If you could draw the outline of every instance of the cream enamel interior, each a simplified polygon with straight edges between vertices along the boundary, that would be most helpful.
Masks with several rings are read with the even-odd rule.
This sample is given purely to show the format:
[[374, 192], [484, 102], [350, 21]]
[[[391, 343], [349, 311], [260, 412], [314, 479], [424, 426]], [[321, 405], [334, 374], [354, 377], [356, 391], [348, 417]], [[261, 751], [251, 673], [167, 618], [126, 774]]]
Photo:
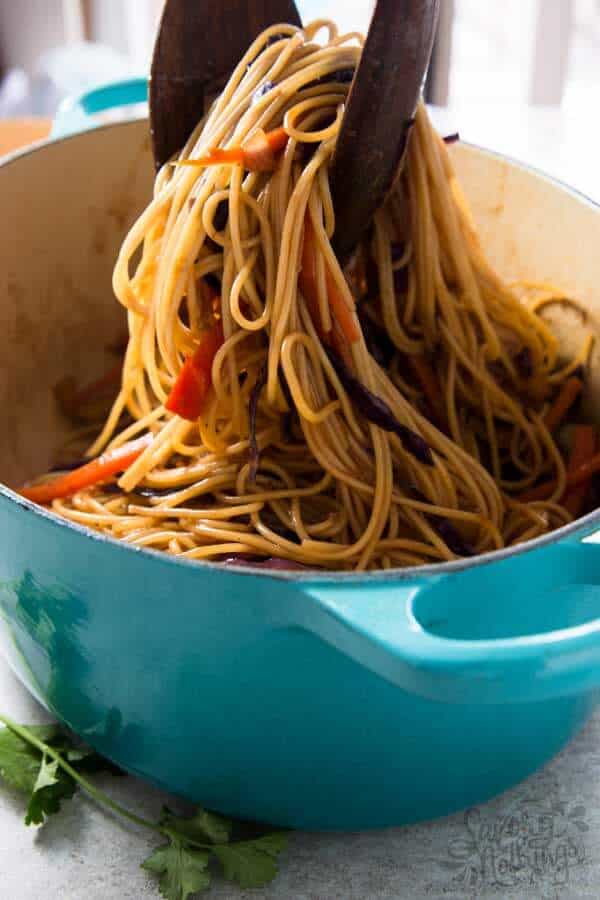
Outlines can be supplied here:
[[[4, 414], [0, 445], [0, 479], [12, 487], [49, 467], [54, 447], [59, 446], [70, 429], [56, 408], [51, 387], [67, 374], [84, 384], [105, 371], [114, 359], [106, 347], [123, 333], [125, 318], [110, 289], [112, 266], [126, 229], [151, 197], [153, 174], [147, 123], [142, 121], [106, 127], [34, 149], [0, 165], [0, 198], [5, 221], [0, 253], [4, 295], [0, 304], [0, 327], [3, 337], [0, 365], [0, 393]], [[458, 144], [451, 148], [459, 178], [470, 203], [486, 249], [493, 263], [505, 277], [549, 280], [582, 301], [589, 315], [585, 327], [576, 312], [556, 307], [550, 312], [569, 355], [580, 344], [583, 326], [600, 335], [600, 210], [588, 201], [538, 173], [472, 147]], [[586, 397], [589, 415], [600, 421], [600, 368], [596, 349]]]

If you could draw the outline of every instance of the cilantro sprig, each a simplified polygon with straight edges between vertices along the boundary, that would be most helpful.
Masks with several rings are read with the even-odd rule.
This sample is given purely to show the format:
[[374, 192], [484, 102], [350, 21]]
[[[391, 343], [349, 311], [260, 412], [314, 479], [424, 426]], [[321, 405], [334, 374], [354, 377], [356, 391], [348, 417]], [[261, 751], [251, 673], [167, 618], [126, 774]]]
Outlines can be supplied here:
[[287, 845], [287, 836], [279, 831], [250, 837], [243, 836], [243, 826], [208, 810], [198, 808], [191, 817], [180, 816], [165, 807], [158, 822], [147, 820], [126, 809], [89, 781], [88, 775], [103, 770], [123, 774], [110, 763], [58, 725], [24, 726], [0, 714], [0, 720], [6, 727], [0, 731], [0, 778], [27, 796], [26, 824], [42, 825], [47, 818], [60, 810], [62, 802], [73, 797], [79, 788], [86, 792], [95, 802], [137, 825], [157, 833], [164, 840], [141, 865], [146, 870], [157, 876], [160, 893], [168, 900], [185, 900], [192, 895], [210, 889], [213, 866], [219, 866], [224, 877], [244, 888], [261, 887], [276, 877], [278, 856]]

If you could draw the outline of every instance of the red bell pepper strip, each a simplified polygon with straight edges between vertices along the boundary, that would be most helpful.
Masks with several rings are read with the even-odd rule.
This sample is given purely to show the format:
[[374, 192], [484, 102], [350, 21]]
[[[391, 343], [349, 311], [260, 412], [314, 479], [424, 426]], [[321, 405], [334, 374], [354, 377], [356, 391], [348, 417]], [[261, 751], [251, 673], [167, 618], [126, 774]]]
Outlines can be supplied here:
[[203, 411], [211, 386], [211, 375], [212, 365], [216, 354], [224, 342], [224, 337], [220, 321], [208, 330], [204, 332], [194, 353], [186, 359], [173, 386], [166, 403], [166, 409], [190, 421], [196, 421]]

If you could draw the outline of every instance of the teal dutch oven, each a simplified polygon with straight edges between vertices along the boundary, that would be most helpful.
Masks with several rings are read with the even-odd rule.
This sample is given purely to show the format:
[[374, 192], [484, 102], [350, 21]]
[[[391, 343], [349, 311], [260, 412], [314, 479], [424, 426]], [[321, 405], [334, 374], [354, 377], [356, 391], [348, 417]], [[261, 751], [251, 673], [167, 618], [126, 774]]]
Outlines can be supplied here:
[[[117, 764], [174, 792], [222, 812], [288, 826], [350, 829], [397, 824], [443, 815], [491, 797], [536, 770], [573, 736], [595, 708], [600, 680], [600, 550], [593, 542], [600, 512], [540, 539], [469, 561], [369, 574], [270, 572], [180, 560], [122, 544], [60, 519], [0, 486], [0, 598], [3, 651], [19, 677], [51, 712]], [[123, 330], [122, 312], [111, 296], [111, 267], [126, 229], [151, 195], [153, 172], [145, 120], [123, 121], [90, 129], [89, 115], [109, 104], [143, 100], [144, 84], [135, 83], [95, 92], [64, 110], [58, 126], [66, 135], [7, 159], [0, 167], [0, 194], [3, 212], [0, 389], [3, 417], [0, 445], [0, 478], [13, 487], [44, 469], [68, 431], [54, 404], [51, 387], [67, 374], [86, 382], [107, 368], [108, 346]], [[489, 256], [504, 275], [549, 278], [583, 298], [595, 329], [600, 301], [600, 211], [585, 198], [528, 168], [468, 145], [451, 149]], [[567, 349], [577, 344], [578, 321], [563, 309], [554, 318]], [[595, 366], [588, 380], [587, 413], [600, 420]]]

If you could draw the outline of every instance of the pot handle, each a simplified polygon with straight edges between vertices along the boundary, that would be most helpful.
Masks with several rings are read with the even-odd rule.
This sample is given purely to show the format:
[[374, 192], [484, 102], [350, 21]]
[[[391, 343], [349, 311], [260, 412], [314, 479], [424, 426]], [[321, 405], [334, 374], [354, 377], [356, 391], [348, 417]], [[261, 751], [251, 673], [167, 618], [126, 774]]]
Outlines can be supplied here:
[[[478, 565], [455, 573], [406, 580], [374, 578], [372, 584], [325, 582], [303, 586], [310, 599], [305, 627], [362, 665], [405, 690], [444, 703], [494, 703], [539, 701], [587, 691], [600, 686], [600, 549], [589, 544], [562, 542], [493, 563]], [[482, 617], [491, 616], [488, 633], [510, 634], [514, 636], [485, 639], [456, 639], [428, 631], [417, 617], [434, 620], [436, 605], [444, 608], [448, 622], [452, 623], [452, 610], [479, 591], [481, 606], [474, 607]], [[531, 591], [530, 602], [535, 605], [519, 619], [520, 599], [513, 600], [499, 584], [505, 583], [507, 591], [528, 573], [528, 584], [534, 585], [542, 572], [545, 585]], [[511, 632], [510, 616], [502, 605], [501, 597], [510, 598], [517, 619], [516, 630]], [[468, 621], [469, 611], [462, 607], [463, 623]], [[500, 626], [494, 624], [493, 615], [499, 616]]]
[[95, 117], [99, 113], [112, 109], [122, 108], [146, 102], [148, 95], [148, 83], [146, 78], [132, 78], [132, 79], [109, 83], [85, 92], [78, 96], [66, 98], [61, 104], [54, 120], [51, 134], [52, 138], [60, 138], [91, 129], [101, 124]]

